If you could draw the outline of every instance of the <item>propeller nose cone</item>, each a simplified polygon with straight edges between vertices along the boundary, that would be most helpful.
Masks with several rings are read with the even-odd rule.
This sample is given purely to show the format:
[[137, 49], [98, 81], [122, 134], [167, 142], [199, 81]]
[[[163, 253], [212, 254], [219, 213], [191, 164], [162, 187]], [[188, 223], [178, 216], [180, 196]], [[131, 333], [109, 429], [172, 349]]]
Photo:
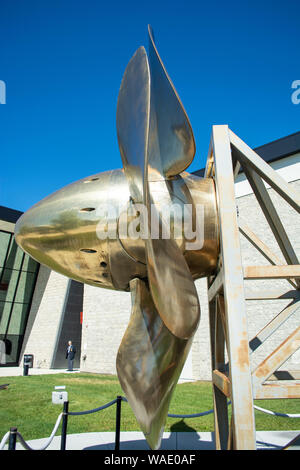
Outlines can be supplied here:
[[49, 210], [49, 198], [48, 198], [38, 203], [23, 214], [16, 223], [15, 228], [15, 239], [17, 244], [34, 259], [41, 263], [49, 264], [45, 262], [45, 252], [48, 251], [51, 237], [55, 231], [54, 214], [58, 214], [58, 207], [54, 203], [53, 210]]
[[111, 182], [111, 172], [105, 172], [78, 181], [67, 186], [47, 197], [35, 205], [22, 215], [15, 225], [15, 238], [17, 243], [24, 251], [41, 264], [45, 265], [49, 268], [72, 279], [96, 286], [113, 288], [110, 268], [108, 242], [106, 238], [100, 240], [98, 233], [99, 224], [106, 225], [105, 216], [97, 208], [106, 202]]
[[15, 228], [14, 233], [15, 239], [18, 245], [23, 249], [24, 249], [22, 245], [22, 238], [21, 233], [23, 225], [24, 217], [24, 213], [17, 221], [15, 225]]

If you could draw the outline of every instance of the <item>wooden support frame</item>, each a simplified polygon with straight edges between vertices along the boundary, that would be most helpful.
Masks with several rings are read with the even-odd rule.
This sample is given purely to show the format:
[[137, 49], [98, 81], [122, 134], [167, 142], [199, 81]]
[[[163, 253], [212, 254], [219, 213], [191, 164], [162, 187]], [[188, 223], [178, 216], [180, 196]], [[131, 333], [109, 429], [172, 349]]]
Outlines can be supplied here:
[[[236, 449], [243, 450], [256, 448], [256, 438], [253, 399], [272, 398], [300, 398], [300, 383], [288, 372], [276, 373], [277, 369], [300, 347], [300, 326], [291, 334], [266, 358], [251, 372], [250, 359], [251, 349], [255, 350], [292, 315], [300, 308], [300, 267], [298, 258], [263, 181], [267, 182], [278, 193], [299, 213], [300, 209], [300, 195], [296, 192], [262, 159], [226, 126], [213, 126], [205, 173], [205, 176], [214, 178], [216, 187], [220, 233], [220, 258], [215, 276], [210, 278], [208, 292], [210, 329], [212, 377], [215, 417], [216, 449]], [[241, 167], [244, 171], [282, 253], [282, 260], [245, 224], [238, 221], [234, 188], [234, 179]], [[252, 300], [267, 299], [291, 299], [291, 302], [250, 341], [250, 348], [247, 328], [246, 299]], [[290, 290], [252, 292], [244, 288], [244, 279], [250, 280], [263, 279], [286, 279], [291, 285]], [[242, 262], [239, 231], [271, 264], [267, 266], [243, 266]], [[227, 405], [228, 398], [232, 403], [232, 418], [229, 424]], [[277, 380], [278, 376], [288, 377], [290, 380]], [[225, 347], [229, 363], [225, 364]]]

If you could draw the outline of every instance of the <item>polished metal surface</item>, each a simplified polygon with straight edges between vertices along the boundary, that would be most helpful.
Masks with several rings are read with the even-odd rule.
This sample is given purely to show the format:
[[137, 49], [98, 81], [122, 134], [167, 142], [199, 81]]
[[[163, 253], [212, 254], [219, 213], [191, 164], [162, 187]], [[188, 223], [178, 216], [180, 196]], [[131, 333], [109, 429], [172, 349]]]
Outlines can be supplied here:
[[166, 328], [155, 308], [147, 283], [139, 279], [133, 279], [130, 284], [132, 299], [132, 311], [130, 321], [121, 343], [117, 357], [117, 370], [121, 385], [150, 446], [153, 450], [159, 448], [171, 398], [192, 343], [192, 337], [188, 340], [183, 340], [176, 337]]
[[150, 78], [149, 65], [146, 52], [144, 47], [140, 47], [133, 56], [125, 70], [118, 96], [116, 124], [119, 147], [124, 169], [130, 189], [131, 196], [135, 202], [143, 202], [143, 191], [144, 169], [146, 159], [148, 144], [148, 136], [150, 109]]
[[[99, 238], [101, 234], [105, 237], [109, 229], [117, 226], [122, 207], [126, 208], [129, 198], [129, 193], [127, 181], [122, 170], [115, 170], [91, 176], [71, 184], [42, 200], [26, 212], [17, 222], [15, 229], [15, 239], [22, 249], [39, 262], [64, 275], [81, 282], [100, 287], [121, 290], [128, 290], [130, 279], [137, 276], [146, 277], [145, 265], [131, 258], [124, 249], [116, 233], [116, 238]], [[106, 206], [115, 208], [115, 218], [111, 218], [110, 214], [102, 210]]]
[[153, 32], [151, 26], [148, 26], [149, 40], [149, 60], [151, 79], [151, 119], [149, 132], [148, 167], [148, 180], [160, 179], [158, 175], [163, 175], [166, 177], [176, 176], [187, 168], [193, 160], [196, 148], [192, 128], [185, 110], [172, 82], [160, 57], [155, 44]]
[[[164, 324], [178, 338], [186, 339], [193, 335], [198, 325], [200, 318], [200, 309], [197, 291], [187, 264], [182, 252], [178, 247], [174, 239], [164, 239], [160, 238], [156, 239], [150, 237], [146, 239], [146, 251], [148, 278], [151, 292], [154, 303]], [[159, 217], [160, 227], [163, 229], [164, 222], [157, 211], [157, 217]], [[151, 221], [149, 220], [149, 226], [151, 226]]]
[[[170, 186], [167, 178], [177, 175], [184, 170], [193, 160], [195, 152], [195, 142], [190, 124], [183, 106], [162, 62], [155, 45], [152, 30], [149, 25], [149, 58], [151, 81], [151, 103], [147, 158], [144, 176], [144, 201], [148, 209], [148, 229], [151, 230], [150, 206], [154, 207], [161, 231], [164, 229], [165, 223], [158, 209], [158, 200], [163, 201], [168, 205], [172, 204], [172, 194], [169, 190]], [[163, 322], [170, 331], [179, 338], [186, 339], [193, 335], [198, 325], [200, 318], [200, 308], [196, 288], [181, 249], [177, 245], [173, 237], [168, 239], [148, 237], [146, 241], [146, 254], [148, 277], [150, 289], [155, 306]], [[166, 292], [166, 286], [172, 285], [172, 292]]]
[[[194, 158], [195, 144], [192, 130], [185, 110], [158, 54], [150, 27], [149, 29], [149, 59], [144, 48], [140, 47], [129, 62], [121, 84], [117, 108], [117, 133], [123, 168], [91, 176], [69, 185], [44, 199], [25, 213], [16, 224], [15, 237], [21, 248], [39, 262], [68, 277], [95, 286], [118, 290], [131, 291], [133, 302], [132, 315], [118, 354], [117, 365], [119, 380], [151, 448], [158, 448], [173, 389], [178, 379], [200, 319], [200, 309], [194, 279], [212, 274], [216, 268], [219, 251], [219, 233], [214, 182], [212, 178], [199, 178], [184, 171]], [[191, 212], [191, 226], [198, 227], [198, 207], [202, 208], [201, 228], [202, 244], [185, 234], [185, 210], [187, 206]], [[167, 218], [163, 208], [176, 205], [181, 216]], [[147, 236], [130, 236], [131, 227], [146, 229]], [[159, 236], [152, 236], [156, 222]]]
[[[129, 281], [135, 277], [147, 278], [145, 248], [145, 239], [117, 238], [98, 239], [97, 230], [106, 231], [110, 225], [118, 224], [122, 213], [118, 208], [123, 205], [127, 209], [130, 205], [130, 195], [127, 180], [122, 170], [114, 170], [93, 175], [71, 184], [42, 200], [22, 215], [15, 226], [15, 239], [22, 249], [39, 262], [64, 275], [81, 282], [96, 286], [120, 290], [129, 290]], [[208, 275], [214, 271], [218, 254], [218, 232], [214, 186], [213, 180], [201, 178], [186, 172], [168, 182], [168, 194], [152, 189], [152, 194], [159, 208], [159, 200], [167, 202], [171, 194], [172, 201], [183, 206], [184, 202], [203, 204], [205, 209], [204, 228], [204, 244], [201, 250], [185, 250], [185, 239], [174, 240], [182, 252], [194, 279]], [[106, 203], [116, 208], [116, 220], [111, 220], [101, 214], [98, 207]], [[159, 186], [156, 181], [153, 186]]]

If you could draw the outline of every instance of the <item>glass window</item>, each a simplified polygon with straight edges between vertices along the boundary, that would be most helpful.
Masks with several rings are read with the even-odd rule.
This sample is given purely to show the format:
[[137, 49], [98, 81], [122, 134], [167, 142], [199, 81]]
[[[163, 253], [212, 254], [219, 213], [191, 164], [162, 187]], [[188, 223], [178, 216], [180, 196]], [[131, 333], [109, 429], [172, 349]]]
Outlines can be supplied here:
[[0, 339], [5, 342], [6, 356], [6, 365], [13, 363], [16, 364], [18, 361], [18, 359], [20, 352], [22, 344], [23, 337], [18, 335], [1, 335], [0, 333]]
[[6, 342], [6, 364], [16, 364], [18, 361], [30, 308], [30, 303], [36, 280], [39, 264], [21, 250], [17, 245], [12, 234], [0, 230], [0, 339]]
[[16, 297], [15, 298], [15, 302], [26, 303], [30, 302], [32, 291], [35, 281], [35, 277], [36, 277], [35, 273], [26, 272], [22, 272], [19, 281], [17, 289]]
[[8, 289], [9, 285], [7, 282], [8, 281], [2, 281], [0, 285], [0, 301], [5, 301], [6, 299]]
[[2, 284], [8, 285], [6, 289], [0, 291], [0, 300], [7, 301], [12, 301], [14, 297], [16, 287], [18, 279], [19, 273], [18, 271], [13, 271], [9, 269], [4, 269], [2, 280]]
[[23, 260], [24, 252], [19, 248], [14, 240], [13, 241], [9, 249], [8, 257], [6, 263], [6, 268], [8, 268], [18, 270], [21, 268], [22, 260]]
[[11, 335], [21, 335], [25, 332], [23, 332], [25, 326], [28, 307], [28, 305], [26, 304], [21, 304], [15, 303], [13, 307], [12, 313], [9, 324], [8, 330], [8, 334]]
[[0, 324], [1, 326], [1, 321], [3, 310], [4, 310], [5, 302], [1, 301], [0, 302]]
[[12, 235], [9, 233], [5, 233], [7, 232], [0, 231], [0, 267], [2, 268], [4, 265], [4, 263], [10, 240]]
[[1, 281], [0, 284], [0, 292], [3, 291], [1, 292], [6, 292], [8, 289], [8, 283], [5, 281]]
[[22, 268], [22, 271], [29, 271], [34, 273], [36, 272], [39, 265], [39, 264], [28, 255], [26, 253]]
[[10, 302], [0, 302], [0, 310], [1, 314], [0, 323], [0, 334], [5, 334], [6, 332], [9, 319], [12, 307], [12, 303]]

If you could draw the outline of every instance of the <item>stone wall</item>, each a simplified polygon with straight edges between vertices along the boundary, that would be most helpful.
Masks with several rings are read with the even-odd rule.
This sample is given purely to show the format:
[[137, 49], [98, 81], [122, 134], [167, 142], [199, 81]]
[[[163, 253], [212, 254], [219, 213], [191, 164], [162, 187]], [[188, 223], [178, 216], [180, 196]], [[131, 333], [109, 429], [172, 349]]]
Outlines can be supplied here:
[[85, 285], [84, 290], [83, 317], [82, 331], [81, 360], [81, 371], [97, 372], [109, 374], [116, 374], [116, 355], [129, 320], [131, 309], [131, 297], [130, 293], [116, 291]]
[[34, 354], [34, 367], [47, 368], [51, 367], [52, 362], [57, 342], [57, 338], [60, 330], [60, 326], [69, 282], [68, 278], [52, 271], [41, 265], [39, 272], [36, 285], [25, 335], [20, 361], [21, 365], [23, 358], [23, 354]]
[[[261, 239], [276, 256], [282, 260], [282, 264], [286, 264], [285, 260], [280, 250], [273, 234], [253, 194], [250, 194], [237, 199], [239, 212], [239, 218], [250, 227], [253, 232]], [[292, 301], [290, 300], [283, 300], [279, 300], [247, 301], [248, 331], [250, 340], [276, 315]], [[267, 189], [276, 208], [298, 258], [300, 257], [300, 220], [299, 216], [293, 208], [288, 204], [272, 189]], [[267, 357], [300, 323], [300, 308], [261, 346], [251, 355], [252, 368], [256, 367], [260, 361]], [[270, 263], [254, 248], [252, 244], [241, 235], [241, 244], [243, 265], [269, 265]], [[260, 290], [271, 291], [282, 289], [288, 290], [292, 288], [286, 280], [261, 280], [253, 281], [245, 280], [245, 288], [255, 292]], [[281, 369], [300, 370], [300, 355], [298, 350], [282, 367]], [[291, 183], [289, 184], [300, 192], [300, 180]]]
[[[82, 349], [81, 370], [86, 371], [112, 374], [116, 374], [116, 358], [118, 349], [129, 321], [131, 310], [131, 298], [130, 293], [115, 291], [84, 285], [84, 297], [82, 335]], [[210, 379], [210, 357], [208, 352], [209, 344], [208, 316], [207, 311], [207, 299], [206, 278], [196, 281], [197, 290], [201, 299], [201, 317], [200, 326], [195, 335], [191, 351], [181, 378], [187, 380], [191, 380], [195, 378]]]

